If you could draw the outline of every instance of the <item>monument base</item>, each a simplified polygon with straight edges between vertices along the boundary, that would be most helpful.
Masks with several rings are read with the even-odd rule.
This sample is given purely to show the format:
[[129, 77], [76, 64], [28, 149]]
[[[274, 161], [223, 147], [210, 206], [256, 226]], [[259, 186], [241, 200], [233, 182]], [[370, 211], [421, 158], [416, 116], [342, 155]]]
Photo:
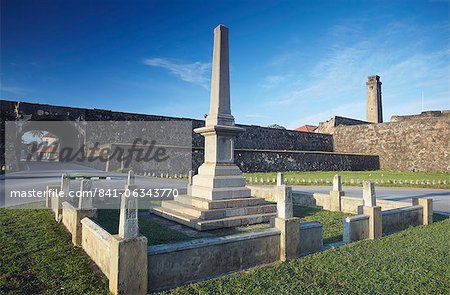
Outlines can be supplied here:
[[236, 227], [253, 224], [264, 223], [268, 223], [272, 217], [276, 217], [277, 213], [276, 204], [268, 203], [262, 198], [251, 197], [217, 200], [210, 200], [203, 198], [194, 197], [185, 195], [177, 197], [172, 201], [163, 201], [160, 208], [159, 206], [150, 210], [154, 214], [179, 223], [195, 229], [201, 231], [223, 228]]

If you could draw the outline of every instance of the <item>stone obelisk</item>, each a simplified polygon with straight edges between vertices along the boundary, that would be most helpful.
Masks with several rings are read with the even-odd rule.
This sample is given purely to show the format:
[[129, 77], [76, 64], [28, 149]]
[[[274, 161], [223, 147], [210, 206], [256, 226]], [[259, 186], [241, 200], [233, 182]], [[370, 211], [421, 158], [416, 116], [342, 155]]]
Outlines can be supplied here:
[[236, 135], [244, 130], [243, 128], [235, 127], [234, 118], [231, 114], [230, 99], [229, 64], [229, 37], [228, 28], [222, 25], [218, 25], [214, 31], [214, 42], [210, 100], [210, 111], [206, 118], [206, 123], [204, 127], [193, 130], [205, 137], [205, 146], [204, 163], [199, 167], [198, 174], [193, 177], [192, 194], [194, 196], [211, 200], [222, 199], [241, 198], [250, 196], [250, 190], [245, 187], [245, 180], [240, 170], [234, 163], [234, 144]]
[[150, 210], [155, 214], [183, 224], [201, 231], [227, 227], [233, 227], [266, 222], [277, 215], [276, 205], [267, 203], [263, 198], [250, 197], [250, 189], [245, 187], [245, 180], [240, 169], [234, 164], [234, 144], [236, 135], [245, 130], [235, 126], [234, 118], [231, 114], [230, 101], [229, 58], [229, 39], [228, 30], [224, 25], [220, 25], [214, 29], [214, 42], [211, 87], [210, 108], [204, 127], [193, 130], [205, 137], [204, 162], [198, 169], [198, 174], [189, 179], [188, 194], [179, 196], [172, 201], [162, 201], [160, 207], [155, 207]]

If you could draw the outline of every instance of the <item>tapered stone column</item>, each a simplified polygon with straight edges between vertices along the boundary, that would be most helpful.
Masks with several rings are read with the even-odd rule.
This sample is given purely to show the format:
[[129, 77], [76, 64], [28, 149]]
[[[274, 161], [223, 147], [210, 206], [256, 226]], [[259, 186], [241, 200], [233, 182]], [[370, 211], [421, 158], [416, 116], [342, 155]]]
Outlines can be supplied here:
[[134, 175], [134, 173], [131, 169], [128, 173], [127, 183], [125, 186], [125, 192], [122, 194], [121, 199], [120, 211], [119, 220], [119, 231], [118, 235], [123, 239], [135, 238], [139, 235], [138, 218], [138, 202], [137, 197], [134, 196], [133, 191], [136, 189]]
[[204, 162], [199, 169], [198, 174], [193, 177], [193, 181], [191, 193], [194, 196], [211, 200], [239, 198], [250, 196], [250, 190], [245, 187], [245, 180], [240, 170], [234, 163], [234, 144], [236, 135], [244, 130], [243, 128], [235, 127], [234, 118], [231, 114], [230, 99], [229, 66], [229, 39], [228, 28], [222, 25], [218, 25], [214, 31], [214, 42], [212, 72], [210, 103], [210, 110], [207, 116], [205, 127], [195, 129], [194, 131], [205, 137], [205, 157]]
[[382, 211], [380, 206], [376, 206], [376, 198], [374, 182], [372, 181], [363, 181], [363, 213], [369, 215], [369, 239], [374, 239], [382, 237]]
[[246, 181], [241, 172], [234, 162], [234, 143], [237, 134], [245, 130], [235, 126], [234, 119], [231, 113], [230, 102], [229, 57], [229, 42], [228, 29], [220, 24], [214, 31], [214, 44], [211, 85], [210, 108], [204, 127], [193, 130], [205, 137], [204, 162], [198, 169], [198, 174], [194, 176], [189, 172], [188, 194], [176, 197], [173, 201], [161, 201], [161, 207], [154, 207], [150, 210], [155, 214], [201, 231], [229, 227], [233, 227], [266, 222], [275, 217], [277, 209], [276, 205], [265, 202], [264, 198], [250, 197], [251, 190], [245, 187]]

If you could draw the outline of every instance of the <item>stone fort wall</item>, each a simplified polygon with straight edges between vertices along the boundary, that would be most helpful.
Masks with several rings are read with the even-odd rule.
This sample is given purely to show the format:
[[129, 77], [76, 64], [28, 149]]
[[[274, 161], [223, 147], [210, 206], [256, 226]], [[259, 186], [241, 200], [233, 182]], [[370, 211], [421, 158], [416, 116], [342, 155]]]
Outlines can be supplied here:
[[[351, 155], [340, 153], [333, 153], [333, 142], [332, 135], [315, 133], [301, 132], [263, 127], [251, 125], [237, 125], [246, 131], [238, 135], [235, 145], [236, 151], [235, 155], [238, 166], [246, 172], [287, 171], [294, 170], [301, 171], [334, 170], [368, 170], [379, 169], [378, 156], [357, 155]], [[204, 126], [204, 121], [195, 119], [127, 113], [96, 109], [87, 109], [8, 101], [1, 101], [2, 113], [2, 129], [4, 120], [23, 121], [46, 121], [51, 120], [80, 122], [85, 121], [191, 121], [193, 129]], [[192, 132], [192, 167], [195, 171], [203, 161], [203, 152], [204, 138], [200, 135]], [[10, 151], [15, 149], [12, 138], [5, 141], [2, 131], [1, 150], [1, 161], [3, 166], [5, 148]], [[101, 142], [107, 143], [110, 138], [101, 138], [105, 134], [112, 134], [99, 130], [96, 138]], [[136, 167], [135, 172], [153, 171], [156, 167]], [[169, 144], [177, 145], [175, 141]], [[110, 172], [116, 169], [112, 166]], [[95, 167], [100, 169], [104, 167]]]
[[329, 120], [324, 122], [320, 122], [318, 127], [315, 131], [316, 133], [320, 133], [333, 134], [334, 130], [335, 127], [343, 125], [354, 125], [367, 124], [371, 124], [368, 122], [359, 120], [345, 117], [338, 116], [334, 116]]
[[[204, 121], [188, 118], [180, 118], [164, 116], [136, 114], [97, 109], [86, 109], [20, 102], [6, 101], [1, 101], [2, 116], [2, 120], [56, 120], [79, 121], [191, 121], [193, 128], [204, 127]], [[321, 134], [278, 129], [249, 125], [236, 125], [240, 127], [245, 128], [245, 132], [239, 134], [236, 140], [235, 148], [240, 149], [292, 150], [313, 151], [320, 151], [333, 152], [333, 146], [332, 136], [328, 134]], [[200, 134], [193, 133], [192, 147], [204, 147], [204, 139]]]
[[[370, 124], [361, 124], [362, 122], [343, 122], [343, 124], [360, 124], [352, 126], [335, 126], [332, 134], [299, 132], [249, 125], [237, 125], [247, 130], [238, 136], [236, 142], [236, 161], [243, 171], [254, 172], [264, 171], [317, 170], [366, 170], [381, 169], [407, 171], [450, 171], [450, 145], [450, 112], [425, 112], [421, 115], [403, 116], [393, 116], [390, 123]], [[196, 119], [126, 113], [106, 110], [76, 108], [9, 101], [0, 101], [2, 120], [17, 120], [21, 121], [34, 120], [98, 121], [191, 121], [193, 129], [204, 126], [204, 121]], [[194, 170], [202, 161], [203, 137], [193, 132], [193, 164]], [[2, 136], [0, 146], [1, 152], [0, 159], [4, 164], [5, 137], [2, 123]], [[310, 150], [315, 153], [303, 153]]]
[[361, 153], [366, 154], [378, 155], [380, 160], [380, 168], [386, 170], [409, 171], [427, 171], [450, 172], [450, 111], [441, 111], [435, 112], [424, 112], [420, 115], [404, 116], [393, 116], [390, 123], [371, 124], [350, 126], [341, 126], [335, 127], [333, 135], [335, 152]]

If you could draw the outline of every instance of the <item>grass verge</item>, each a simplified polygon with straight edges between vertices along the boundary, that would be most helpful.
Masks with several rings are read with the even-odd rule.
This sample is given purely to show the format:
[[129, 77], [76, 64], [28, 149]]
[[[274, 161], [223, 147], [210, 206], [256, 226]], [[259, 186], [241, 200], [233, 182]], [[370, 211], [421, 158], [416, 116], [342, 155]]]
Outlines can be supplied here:
[[[377, 182], [377, 186], [396, 187], [418, 187], [439, 188], [443, 189], [450, 188], [450, 173], [428, 172], [399, 172], [376, 170], [378, 171], [319, 171], [307, 172], [293, 171], [284, 173], [286, 183], [292, 185], [331, 185], [334, 174], [341, 175], [342, 180], [345, 185], [361, 186], [362, 180], [372, 180]], [[268, 173], [244, 173], [247, 180], [247, 184], [253, 184], [255, 177], [260, 181], [261, 177], [266, 183], [268, 179], [272, 183], [276, 178], [276, 172], [270, 172]], [[250, 183], [250, 178], [252, 178], [252, 182]]]
[[72, 245], [68, 234], [61, 225], [56, 223], [50, 211], [46, 210], [0, 209], [0, 293], [13, 294], [109, 294], [107, 280], [103, 275], [92, 271], [93, 264], [80, 248]]
[[450, 219], [430, 225], [412, 228], [374, 241], [362, 241], [350, 244], [339, 248], [335, 248], [274, 266], [260, 268], [174, 289], [169, 293], [176, 294], [328, 294], [447, 294], [450, 289], [450, 239], [444, 238], [450, 236]]

